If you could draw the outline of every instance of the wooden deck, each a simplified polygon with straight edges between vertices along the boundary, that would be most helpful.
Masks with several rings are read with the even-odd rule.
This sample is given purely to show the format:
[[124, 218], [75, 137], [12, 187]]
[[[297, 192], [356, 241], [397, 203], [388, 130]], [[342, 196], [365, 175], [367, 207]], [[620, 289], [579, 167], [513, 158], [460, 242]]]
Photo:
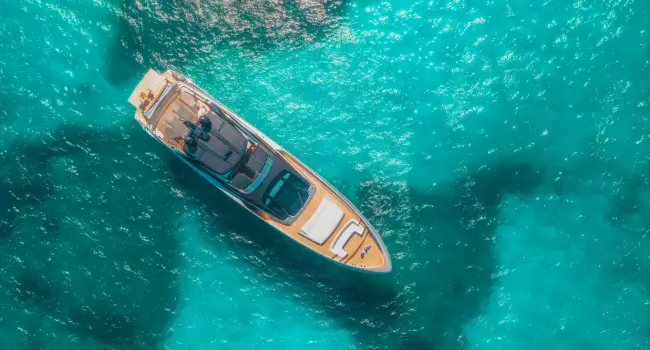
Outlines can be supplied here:
[[[386, 263], [386, 259], [381, 249], [370, 233], [369, 229], [365, 227], [362, 235], [353, 235], [343, 248], [347, 254], [346, 258], [341, 258], [330, 251], [330, 247], [340, 232], [349, 220], [356, 220], [363, 226], [361, 218], [339, 198], [337, 194], [331, 191], [323, 185], [319, 179], [311, 175], [309, 170], [300, 162], [289, 155], [283, 158], [298, 171], [310, 182], [315, 186], [315, 191], [311, 199], [302, 212], [291, 225], [286, 225], [271, 218], [265, 219], [267, 222], [304, 245], [336, 261], [346, 264], [364, 268], [382, 268]], [[300, 230], [311, 217], [318, 207], [321, 200], [326, 197], [336, 203], [344, 213], [344, 217], [332, 235], [321, 245], [318, 244], [300, 234]], [[360, 257], [361, 250], [368, 245], [371, 247], [363, 259]]]

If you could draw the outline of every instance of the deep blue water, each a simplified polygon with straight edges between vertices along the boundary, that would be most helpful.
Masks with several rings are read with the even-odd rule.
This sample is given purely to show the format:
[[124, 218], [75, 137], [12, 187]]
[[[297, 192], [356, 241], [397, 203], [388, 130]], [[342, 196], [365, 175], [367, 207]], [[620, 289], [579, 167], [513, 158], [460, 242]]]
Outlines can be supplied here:
[[[650, 139], [650, 3], [636, 0], [576, 1], [358, 1], [89, 0], [0, 0], [0, 343], [3, 349], [438, 349], [650, 349]], [[361, 275], [332, 266], [256, 221], [179, 162], [138, 127], [126, 98], [147, 68], [175, 68], [189, 76], [327, 178], [356, 203], [380, 231], [393, 257], [394, 271], [388, 276]]]

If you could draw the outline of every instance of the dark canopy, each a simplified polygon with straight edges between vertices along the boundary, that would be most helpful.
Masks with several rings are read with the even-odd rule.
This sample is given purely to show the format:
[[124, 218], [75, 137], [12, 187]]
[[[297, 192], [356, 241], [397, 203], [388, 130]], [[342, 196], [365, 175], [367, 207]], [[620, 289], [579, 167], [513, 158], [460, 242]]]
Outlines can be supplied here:
[[241, 159], [247, 148], [247, 140], [243, 134], [216, 114], [210, 111], [204, 115], [210, 120], [207, 127], [198, 125], [196, 127], [199, 132], [194, 132], [192, 136], [196, 144], [194, 147], [186, 147], [185, 152], [213, 171], [220, 174], [224, 174], [231, 170]]

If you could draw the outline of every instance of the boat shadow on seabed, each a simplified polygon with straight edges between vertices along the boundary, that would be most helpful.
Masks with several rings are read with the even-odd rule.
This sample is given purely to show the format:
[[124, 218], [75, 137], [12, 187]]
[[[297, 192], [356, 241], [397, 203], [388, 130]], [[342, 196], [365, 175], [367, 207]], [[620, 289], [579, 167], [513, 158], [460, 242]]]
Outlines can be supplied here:
[[[154, 178], [155, 168], [145, 167], [137, 160], [143, 153], [130, 157], [122, 157], [129, 150], [122, 135], [79, 126], [63, 126], [39, 140], [17, 141], [7, 150], [0, 153], [0, 159], [4, 165], [0, 172], [5, 180], [0, 186], [0, 259], [2, 265], [0, 303], [5, 324], [19, 323], [25, 334], [15, 331], [16, 327], [2, 328], [4, 339], [12, 339], [14, 348], [44, 348], [48, 346], [94, 348], [102, 344], [123, 349], [154, 348], [172, 319], [178, 296], [175, 269], [178, 262], [179, 245], [173, 233], [174, 220], [173, 212], [163, 206], [147, 217], [151, 203], [175, 201], [175, 196], [133, 180], [140, 176]], [[112, 159], [125, 167], [117, 167], [106, 159]], [[122, 169], [139, 168], [130, 174]], [[142, 140], [149, 139], [142, 133]]]

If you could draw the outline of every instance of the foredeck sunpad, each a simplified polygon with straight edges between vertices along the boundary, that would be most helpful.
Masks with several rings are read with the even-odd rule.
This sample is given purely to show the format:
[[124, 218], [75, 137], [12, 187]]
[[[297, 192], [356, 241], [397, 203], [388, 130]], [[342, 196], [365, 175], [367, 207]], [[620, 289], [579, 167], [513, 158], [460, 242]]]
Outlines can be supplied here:
[[345, 213], [332, 201], [325, 197], [320, 203], [318, 208], [304, 226], [301, 228], [300, 232], [302, 235], [319, 244], [323, 244], [333, 233], [340, 223]]

